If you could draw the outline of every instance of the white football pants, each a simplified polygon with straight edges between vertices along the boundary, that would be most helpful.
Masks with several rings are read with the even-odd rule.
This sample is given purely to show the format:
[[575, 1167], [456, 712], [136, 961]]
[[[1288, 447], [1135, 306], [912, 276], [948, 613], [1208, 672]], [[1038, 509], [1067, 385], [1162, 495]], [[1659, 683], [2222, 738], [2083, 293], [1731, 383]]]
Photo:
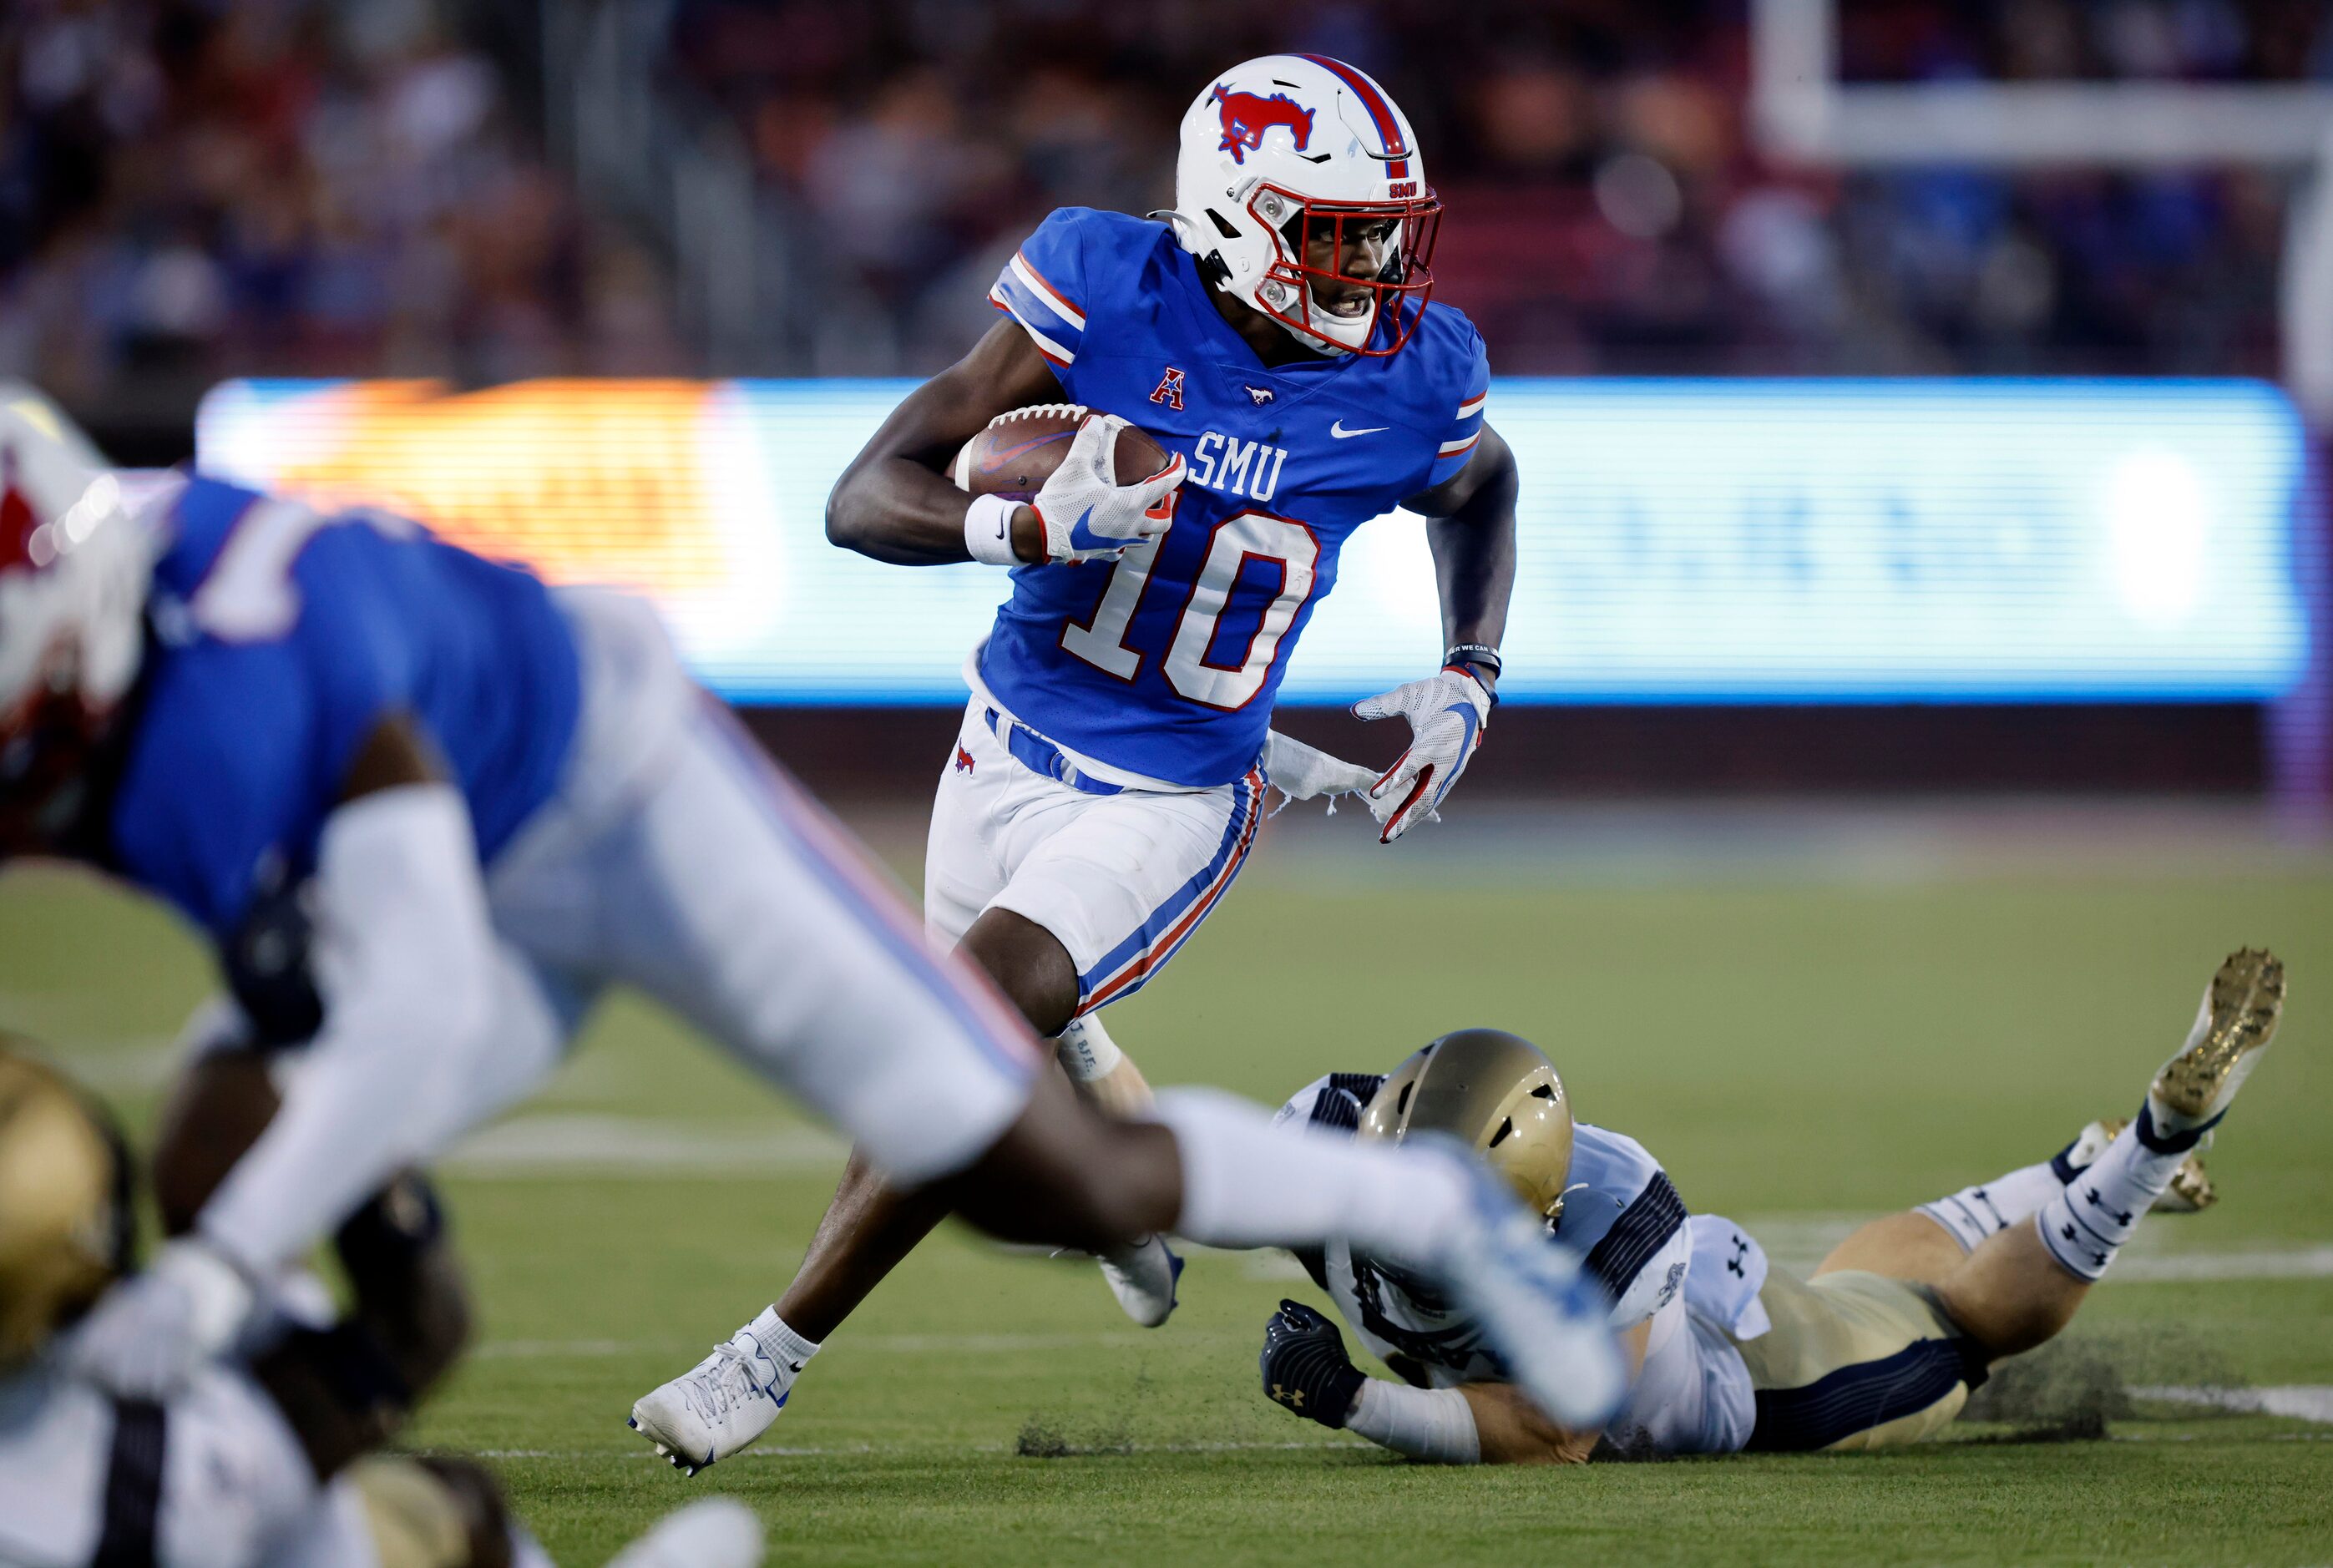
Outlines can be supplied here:
[[986, 717], [993, 709], [977, 696], [969, 706], [935, 800], [927, 844], [925, 893], [926, 922], [938, 946], [953, 947], [985, 909], [1005, 908], [1045, 928], [1064, 945], [1078, 972], [1078, 1015], [1133, 994], [1162, 969], [1215, 907], [1243, 865], [1262, 823], [1266, 781], [1259, 766], [1232, 784], [1210, 789], [1090, 794], [1033, 769], [1009, 753]]
[[[583, 589], [561, 592], [584, 660], [585, 705], [564, 783], [487, 870], [489, 905], [502, 943], [498, 1022], [440, 1145], [524, 1099], [550, 1075], [590, 1005], [610, 983], [631, 984], [670, 1006], [770, 1082], [790, 1091], [852, 1137], [891, 1176], [909, 1185], [963, 1169], [993, 1144], [1024, 1106], [1044, 1053], [1010, 1004], [967, 963], [936, 952], [889, 876], [685, 673], [651, 608], [623, 595]], [[202, 1031], [222, 1044], [235, 1037], [231, 1013], [213, 1011]]]

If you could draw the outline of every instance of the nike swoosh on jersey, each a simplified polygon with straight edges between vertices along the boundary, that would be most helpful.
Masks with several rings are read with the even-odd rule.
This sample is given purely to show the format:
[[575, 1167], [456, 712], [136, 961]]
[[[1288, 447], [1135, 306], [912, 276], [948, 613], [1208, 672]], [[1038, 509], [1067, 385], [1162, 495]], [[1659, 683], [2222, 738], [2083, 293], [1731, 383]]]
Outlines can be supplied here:
[[1386, 431], [1389, 427], [1377, 427], [1349, 429], [1343, 427], [1340, 418], [1332, 422], [1330, 433], [1332, 438], [1341, 439]]

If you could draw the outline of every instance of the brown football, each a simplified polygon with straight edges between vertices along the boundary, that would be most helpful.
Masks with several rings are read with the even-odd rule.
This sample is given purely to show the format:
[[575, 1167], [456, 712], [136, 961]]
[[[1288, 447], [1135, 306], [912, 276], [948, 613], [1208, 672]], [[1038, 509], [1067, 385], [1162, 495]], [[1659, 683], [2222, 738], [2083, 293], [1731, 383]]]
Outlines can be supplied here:
[[[1028, 503], [1059, 467], [1082, 420], [1092, 411], [1079, 404], [1027, 406], [999, 416], [962, 447], [951, 466], [950, 476], [959, 487], [976, 495], [999, 495], [1016, 502]], [[1155, 438], [1131, 425], [1120, 432], [1115, 448], [1116, 480], [1121, 486], [1157, 476], [1170, 464], [1170, 456]]]

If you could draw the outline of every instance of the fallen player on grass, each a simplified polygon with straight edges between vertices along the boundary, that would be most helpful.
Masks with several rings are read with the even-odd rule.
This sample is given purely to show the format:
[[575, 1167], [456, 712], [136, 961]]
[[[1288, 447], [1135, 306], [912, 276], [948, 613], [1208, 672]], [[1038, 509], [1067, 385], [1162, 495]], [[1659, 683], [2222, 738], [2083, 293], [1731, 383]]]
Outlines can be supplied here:
[[2284, 994], [2283, 966], [2266, 951], [2232, 954], [2214, 975], [2184, 1045], [2161, 1068], [2133, 1121], [2094, 1122], [2054, 1158], [1858, 1228], [1804, 1282], [1770, 1265], [1760, 1245], [1729, 1219], [1689, 1213], [1659, 1165], [1633, 1139], [1574, 1119], [1552, 1063], [1530, 1042], [1492, 1030], [1445, 1035], [1386, 1075], [1332, 1073], [1298, 1093], [1281, 1120], [1384, 1142], [1435, 1131], [1467, 1140], [1504, 1174], [1606, 1291], [1634, 1380], [1621, 1413], [1601, 1430], [1566, 1430], [1518, 1398], [1473, 1325], [1429, 1284], [1395, 1266], [1337, 1245], [1297, 1255], [1362, 1342], [1404, 1380], [1371, 1378], [1353, 1365], [1333, 1320], [1291, 1300], [1268, 1322], [1261, 1364], [1264, 1394], [1293, 1412], [1422, 1459], [1453, 1463], [1583, 1463], [1594, 1456], [1875, 1448], [1932, 1438], [1952, 1421], [1996, 1362], [2034, 1349], [2061, 1332], [2150, 1208], [2200, 1209], [2215, 1197], [2194, 1156], [2275, 1034]]

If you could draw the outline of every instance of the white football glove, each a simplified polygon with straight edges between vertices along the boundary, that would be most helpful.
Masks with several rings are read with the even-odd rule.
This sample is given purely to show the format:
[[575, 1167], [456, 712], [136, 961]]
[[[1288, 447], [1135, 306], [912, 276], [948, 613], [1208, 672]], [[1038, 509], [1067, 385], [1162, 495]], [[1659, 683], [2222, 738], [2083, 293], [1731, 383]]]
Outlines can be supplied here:
[[1390, 843], [1420, 821], [1432, 818], [1482, 740], [1491, 707], [1490, 691], [1472, 675], [1454, 666], [1356, 704], [1352, 711], [1359, 718], [1371, 721], [1398, 715], [1407, 720], [1413, 732], [1410, 746], [1366, 793], [1373, 814], [1381, 826], [1380, 843]]
[[1115, 415], [1090, 414], [1082, 422], [1061, 464], [1038, 492], [1032, 504], [1042, 527], [1047, 558], [1056, 564], [1118, 557], [1128, 549], [1164, 532], [1173, 520], [1173, 494], [1186, 476], [1187, 467], [1178, 453], [1158, 475], [1128, 486], [1116, 484], [1115, 448], [1118, 436], [1130, 422]]
[[1268, 733], [1262, 761], [1268, 786], [1291, 801], [1309, 800], [1325, 795], [1332, 798], [1330, 809], [1333, 814], [1335, 795], [1366, 793], [1377, 776], [1370, 769], [1343, 760], [1273, 730]]
[[66, 1354], [71, 1368], [117, 1395], [129, 1399], [164, 1400], [179, 1390], [203, 1364], [224, 1352], [235, 1340], [254, 1308], [254, 1290], [240, 1268], [199, 1238], [183, 1237], [165, 1243], [148, 1269], [112, 1286], [74, 1332]]

